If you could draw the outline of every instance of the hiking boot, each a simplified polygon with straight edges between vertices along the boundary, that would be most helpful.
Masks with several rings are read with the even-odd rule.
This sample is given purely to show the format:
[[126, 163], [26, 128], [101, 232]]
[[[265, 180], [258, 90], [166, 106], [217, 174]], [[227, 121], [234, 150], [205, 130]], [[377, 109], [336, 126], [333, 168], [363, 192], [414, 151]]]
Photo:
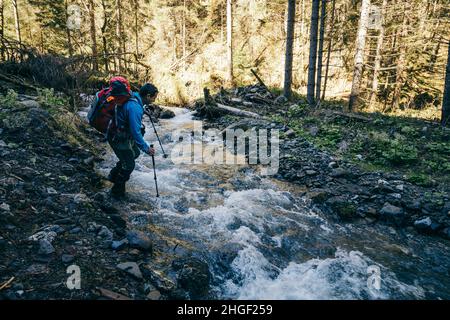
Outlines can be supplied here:
[[116, 165], [116, 167], [112, 168], [109, 174], [108, 175], [107, 180], [109, 180], [111, 182], [115, 183], [120, 169], [119, 169], [120, 167]]
[[115, 183], [111, 189], [111, 193], [112, 197], [116, 199], [120, 199], [125, 197], [125, 183]]

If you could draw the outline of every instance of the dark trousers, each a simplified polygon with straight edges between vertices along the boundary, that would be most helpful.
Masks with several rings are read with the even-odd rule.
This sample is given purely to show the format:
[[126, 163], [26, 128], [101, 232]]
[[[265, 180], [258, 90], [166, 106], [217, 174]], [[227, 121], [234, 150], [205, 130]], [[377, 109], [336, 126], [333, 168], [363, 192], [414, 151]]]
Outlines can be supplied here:
[[133, 140], [129, 140], [120, 142], [116, 142], [112, 140], [108, 140], [109, 143], [115, 154], [119, 160], [116, 164], [116, 166], [111, 170], [110, 175], [111, 180], [116, 184], [125, 184], [130, 178], [130, 176], [133, 171], [135, 167], [135, 160], [140, 156], [140, 151]]

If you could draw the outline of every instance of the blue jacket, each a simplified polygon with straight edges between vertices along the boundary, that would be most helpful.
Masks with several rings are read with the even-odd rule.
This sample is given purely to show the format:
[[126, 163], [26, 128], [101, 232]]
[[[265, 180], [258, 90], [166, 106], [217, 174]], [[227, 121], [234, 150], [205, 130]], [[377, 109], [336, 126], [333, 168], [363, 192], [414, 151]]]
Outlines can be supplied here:
[[143, 118], [144, 110], [142, 100], [138, 93], [133, 92], [133, 98], [135, 99], [130, 99], [123, 107], [124, 113], [127, 117], [126, 121], [128, 125], [131, 136], [134, 140], [136, 144], [143, 152], [147, 152], [150, 146], [145, 142], [141, 132], [142, 116]]

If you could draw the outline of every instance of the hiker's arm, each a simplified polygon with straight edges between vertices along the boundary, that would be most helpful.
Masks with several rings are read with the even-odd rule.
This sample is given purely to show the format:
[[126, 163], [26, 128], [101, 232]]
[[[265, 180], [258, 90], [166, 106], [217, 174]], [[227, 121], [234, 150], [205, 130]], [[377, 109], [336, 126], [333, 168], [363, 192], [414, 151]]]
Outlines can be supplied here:
[[145, 142], [141, 133], [141, 124], [142, 120], [143, 112], [141, 107], [137, 105], [131, 105], [128, 111], [129, 117], [130, 131], [133, 138], [137, 145], [143, 152], [148, 153], [150, 148], [148, 144]]

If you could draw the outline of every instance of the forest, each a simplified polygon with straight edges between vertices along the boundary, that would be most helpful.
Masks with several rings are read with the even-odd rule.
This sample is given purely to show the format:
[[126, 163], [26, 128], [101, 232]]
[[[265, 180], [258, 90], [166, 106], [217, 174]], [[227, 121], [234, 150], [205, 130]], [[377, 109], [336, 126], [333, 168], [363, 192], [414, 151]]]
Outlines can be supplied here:
[[[450, 2], [444, 0], [0, 0], [0, 300], [230, 300], [270, 300], [450, 300], [450, 31]], [[282, 307], [275, 305], [259, 311], [278, 313]], [[180, 312], [189, 314], [191, 306], [187, 302]]]
[[1, 15], [2, 61], [23, 62], [33, 65], [33, 59], [41, 59], [41, 65], [57, 64], [76, 77], [92, 80], [118, 73], [125, 74], [138, 82], [150, 80], [160, 85], [163, 99], [166, 103], [181, 104], [200, 97], [204, 86], [217, 90], [222, 86], [240, 86], [256, 81], [250, 70], [255, 69], [267, 85], [284, 89], [284, 94], [289, 97], [292, 92], [306, 95], [311, 105], [325, 99], [349, 99], [349, 109], [407, 114], [429, 119], [441, 119], [445, 123], [448, 116], [448, 88], [444, 98], [445, 78], [448, 56], [449, 5], [445, 0], [381, 1], [334, 0], [330, 1], [267, 1], [261, 0], [211, 1], [144, 1], [94, 0], [76, 1], [2, 0], [0, 7]]

